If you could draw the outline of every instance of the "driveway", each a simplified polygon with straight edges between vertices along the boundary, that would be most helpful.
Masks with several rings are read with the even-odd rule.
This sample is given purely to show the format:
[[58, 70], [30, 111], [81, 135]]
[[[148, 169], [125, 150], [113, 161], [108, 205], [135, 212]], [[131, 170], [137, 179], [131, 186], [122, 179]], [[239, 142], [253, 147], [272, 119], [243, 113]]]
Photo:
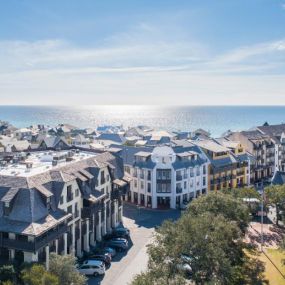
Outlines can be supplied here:
[[146, 245], [151, 242], [153, 231], [154, 233], [154, 227], [159, 226], [166, 219], [171, 219], [175, 220], [179, 218], [180, 214], [180, 210], [155, 210], [140, 208], [134, 205], [125, 203], [124, 205], [123, 216], [124, 225], [130, 229], [131, 235], [131, 239], [129, 243], [130, 247], [128, 251], [122, 253], [118, 253], [116, 257], [113, 259], [111, 267], [106, 272], [105, 277], [93, 277], [88, 280], [88, 285], [124, 285], [128, 285], [135, 275], [146, 269], [148, 259], [146, 249]]

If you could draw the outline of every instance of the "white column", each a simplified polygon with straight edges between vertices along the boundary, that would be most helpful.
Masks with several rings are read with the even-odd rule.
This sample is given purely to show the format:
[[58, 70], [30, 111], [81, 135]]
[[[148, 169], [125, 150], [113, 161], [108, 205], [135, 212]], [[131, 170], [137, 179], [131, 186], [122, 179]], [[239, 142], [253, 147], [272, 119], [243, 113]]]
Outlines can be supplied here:
[[123, 204], [119, 207], [118, 212], [118, 222], [122, 222], [123, 218], [122, 220], [123, 212]]
[[15, 250], [13, 249], [9, 249], [9, 258], [10, 260], [14, 260], [15, 256]]
[[157, 208], [157, 197], [158, 196], [154, 195], [152, 197], [152, 208], [155, 209]]
[[56, 254], [58, 254], [58, 239], [56, 239], [55, 242], [55, 246]]
[[71, 254], [74, 255], [75, 255], [75, 224], [72, 224], [72, 244], [71, 248], [72, 246], [71, 250]]
[[170, 198], [170, 208], [172, 209], [176, 209], [176, 196], [173, 196], [173, 194]]
[[48, 244], [45, 248], [46, 256], [46, 270], [49, 270], [49, 246]]
[[64, 255], [67, 255], [67, 233], [64, 233]]
[[134, 193], [135, 192], [131, 191], [131, 202], [134, 203]]

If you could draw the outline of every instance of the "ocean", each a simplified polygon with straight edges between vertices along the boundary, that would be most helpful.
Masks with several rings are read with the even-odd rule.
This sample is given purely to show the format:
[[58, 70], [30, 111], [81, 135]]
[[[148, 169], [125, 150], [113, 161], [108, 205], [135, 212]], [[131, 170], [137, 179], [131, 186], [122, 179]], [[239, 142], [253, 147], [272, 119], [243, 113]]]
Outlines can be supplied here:
[[73, 107], [51, 106], [0, 106], [0, 120], [8, 121], [17, 127], [26, 127], [35, 124], [44, 124], [54, 126], [60, 123], [68, 123], [81, 128], [94, 127], [101, 125], [123, 125], [124, 127], [142, 125], [147, 125], [159, 129], [165, 129], [171, 131], [192, 131], [198, 128], [202, 128], [211, 132], [212, 136], [217, 137], [228, 130], [245, 130], [264, 123], [275, 124], [285, 122], [285, 106], [196, 106], [174, 107], [142, 106], [128, 106], [111, 105], [107, 106], [79, 106]]

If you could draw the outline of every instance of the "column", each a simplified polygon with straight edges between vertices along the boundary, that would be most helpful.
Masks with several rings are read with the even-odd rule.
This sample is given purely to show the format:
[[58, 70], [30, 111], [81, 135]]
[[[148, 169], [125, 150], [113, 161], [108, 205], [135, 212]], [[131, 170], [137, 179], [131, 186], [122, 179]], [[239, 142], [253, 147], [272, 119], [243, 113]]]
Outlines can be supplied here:
[[152, 196], [152, 202], [151, 200], [152, 204], [152, 208], [155, 209], [157, 208], [157, 196], [155, 195]]
[[99, 211], [98, 214], [98, 224], [96, 226], [96, 240], [100, 242], [102, 240], [101, 225], [101, 211]]
[[13, 249], [9, 249], [9, 259], [13, 261], [15, 257], [15, 250]]
[[134, 193], [135, 192], [131, 191], [131, 202], [134, 203]]
[[48, 244], [45, 248], [46, 256], [46, 270], [49, 270], [49, 246]]
[[67, 245], [68, 247], [67, 242], [67, 233], [64, 233], [64, 255], [67, 255]]
[[75, 224], [72, 224], [72, 243], [71, 254], [74, 255], [75, 255]]
[[58, 239], [56, 239], [55, 242], [55, 251], [57, 255], [58, 253]]
[[172, 209], [176, 209], [176, 196], [173, 196], [173, 194], [170, 198], [170, 208]]

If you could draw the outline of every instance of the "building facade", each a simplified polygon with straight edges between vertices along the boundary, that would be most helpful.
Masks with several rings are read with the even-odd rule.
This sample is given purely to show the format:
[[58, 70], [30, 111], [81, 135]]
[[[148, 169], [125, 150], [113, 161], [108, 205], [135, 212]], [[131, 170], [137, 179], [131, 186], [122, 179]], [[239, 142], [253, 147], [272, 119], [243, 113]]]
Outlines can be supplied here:
[[196, 197], [207, 192], [208, 176], [208, 160], [197, 146], [185, 147], [179, 147], [159, 146], [152, 148], [144, 148], [130, 147], [122, 149], [121, 155], [124, 159], [125, 169], [125, 173], [131, 177], [130, 192], [124, 198], [133, 203], [147, 207], [156, 208], [176, 208], [182, 206]]
[[127, 184], [123, 179], [123, 164], [121, 159], [109, 153], [97, 154], [74, 150], [61, 152], [50, 151], [46, 152], [34, 152], [19, 160], [8, 163], [4, 161], [1, 162], [0, 177], [0, 258], [6, 260], [16, 260], [20, 262], [45, 262], [48, 268], [49, 260], [49, 253], [82, 255], [83, 251], [89, 251], [91, 246], [95, 245], [97, 241], [101, 241], [103, 235], [109, 232], [122, 221], [122, 197], [127, 189]]
[[223, 189], [229, 189], [233, 188], [242, 187], [250, 184], [250, 167], [249, 156], [245, 151], [241, 143], [220, 139], [222, 140], [214, 140], [205, 140], [191, 141], [196, 145], [200, 147], [208, 158], [210, 162], [208, 172], [208, 191], [215, 191]]

